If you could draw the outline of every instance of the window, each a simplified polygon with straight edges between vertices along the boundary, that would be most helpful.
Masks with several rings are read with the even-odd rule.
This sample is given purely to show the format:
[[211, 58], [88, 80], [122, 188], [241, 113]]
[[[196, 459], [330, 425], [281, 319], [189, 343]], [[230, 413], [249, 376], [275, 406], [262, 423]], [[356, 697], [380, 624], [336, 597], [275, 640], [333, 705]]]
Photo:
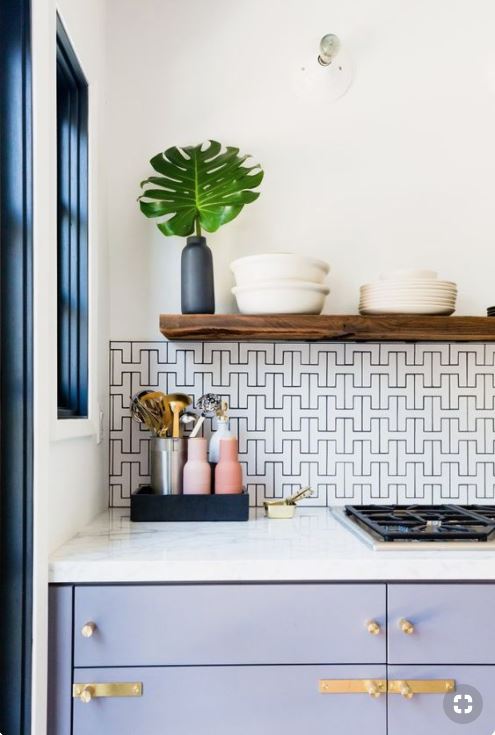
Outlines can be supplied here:
[[57, 243], [58, 271], [57, 286], [58, 308], [57, 312], [58, 350], [58, 418], [83, 418], [88, 416], [88, 86], [84, 75], [61, 20], [57, 17]]

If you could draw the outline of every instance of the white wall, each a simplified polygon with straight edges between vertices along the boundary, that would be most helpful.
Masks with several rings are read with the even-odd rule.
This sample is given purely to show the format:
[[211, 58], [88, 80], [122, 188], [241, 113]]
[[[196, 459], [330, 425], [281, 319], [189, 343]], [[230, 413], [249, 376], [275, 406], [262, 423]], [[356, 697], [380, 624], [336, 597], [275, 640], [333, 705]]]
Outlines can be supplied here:
[[[325, 258], [332, 264], [327, 312], [356, 312], [358, 287], [386, 268], [429, 266], [460, 285], [459, 313], [480, 313], [495, 300], [492, 275], [495, 216], [493, 177], [495, 169], [495, 47], [493, 43], [495, 7], [490, 0], [374, 0], [209, 0], [110, 0], [108, 173], [111, 258], [111, 337], [116, 338], [158, 338], [158, 313], [180, 311], [179, 286], [180, 240], [165, 238], [139, 213], [136, 201], [139, 181], [149, 173], [149, 157], [171, 145], [196, 143], [210, 136], [254, 154], [267, 171], [259, 201], [243, 210], [239, 218], [208, 239], [215, 252], [218, 311], [230, 309], [228, 261], [243, 254], [273, 250], [301, 251]], [[301, 96], [300, 68], [315, 57], [321, 35], [335, 31], [353, 58], [355, 70], [354, 86], [334, 104], [321, 93]]]
[[[104, 78], [105, 66], [105, 4], [100, 0], [58, 0], [33, 0], [34, 176], [35, 225], [34, 230], [35, 266], [35, 586], [34, 651], [33, 734], [44, 735], [46, 715], [46, 646], [48, 559], [49, 553], [77, 531], [107, 504], [107, 457], [106, 440], [98, 445], [96, 434], [99, 403], [106, 409], [108, 402], [108, 285], [105, 188], [101, 183], [104, 169], [102, 159], [105, 112]], [[90, 383], [91, 397], [90, 420], [81, 422], [56, 422], [56, 361], [56, 95], [56, 8], [58, 8], [89, 83], [90, 190], [89, 195], [90, 219]]]

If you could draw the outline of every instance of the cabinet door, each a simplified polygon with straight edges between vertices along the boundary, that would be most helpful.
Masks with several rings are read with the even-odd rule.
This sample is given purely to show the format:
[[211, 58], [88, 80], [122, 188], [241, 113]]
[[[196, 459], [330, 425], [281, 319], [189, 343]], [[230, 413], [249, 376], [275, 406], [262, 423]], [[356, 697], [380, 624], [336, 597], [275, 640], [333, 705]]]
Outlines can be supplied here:
[[75, 681], [79, 683], [102, 682], [143, 682], [143, 696], [138, 698], [108, 698], [94, 699], [86, 704], [75, 699], [73, 714], [74, 722], [73, 735], [264, 735], [299, 735], [306, 733], [321, 735], [336, 733], [343, 735], [386, 735], [386, 696], [374, 699], [367, 694], [319, 694], [319, 679], [385, 679], [385, 667], [367, 666], [279, 666], [215, 667], [128, 668], [124, 669], [75, 669]]
[[[426, 735], [451, 735], [459, 731], [463, 735], [492, 735], [495, 729], [495, 699], [493, 695], [495, 688], [495, 666], [450, 666], [389, 666], [389, 681], [402, 681], [452, 679], [456, 681], [456, 693], [460, 695], [458, 701], [453, 703], [449, 697], [447, 709], [450, 714], [455, 706], [459, 712], [453, 714], [459, 718], [455, 723], [447, 714], [444, 708], [444, 694], [417, 694], [408, 700], [397, 694], [388, 696], [388, 735], [417, 735], [422, 732]], [[469, 692], [472, 702], [461, 694], [465, 686], [475, 688], [481, 697], [482, 703], [481, 714], [473, 721], [469, 721], [472, 714], [470, 708], [478, 708], [477, 695]]]
[[[386, 662], [385, 630], [385, 585], [381, 584], [241, 584], [206, 585], [77, 586], [75, 593], [75, 620], [74, 659], [76, 667], [168, 665], [359, 664], [378, 664]], [[95, 633], [89, 638], [81, 636], [81, 629], [88, 620], [96, 624]], [[366, 625], [371, 619], [382, 625], [383, 633], [371, 636]]]
[[[404, 585], [389, 585], [388, 592], [388, 622], [389, 662], [393, 664], [495, 664], [495, 647], [493, 633], [493, 623], [495, 615], [495, 585], [466, 584]], [[410, 621], [414, 627], [413, 634], [405, 634], [399, 626], [402, 619]]]

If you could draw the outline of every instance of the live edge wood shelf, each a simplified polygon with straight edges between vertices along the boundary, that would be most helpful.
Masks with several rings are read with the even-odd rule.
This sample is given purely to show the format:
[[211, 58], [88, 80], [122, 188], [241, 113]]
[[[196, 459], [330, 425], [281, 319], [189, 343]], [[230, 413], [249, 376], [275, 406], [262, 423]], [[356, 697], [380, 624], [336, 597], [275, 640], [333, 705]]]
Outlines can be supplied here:
[[162, 334], [171, 341], [345, 341], [356, 342], [379, 341], [446, 342], [495, 342], [495, 317], [390, 315], [384, 316], [340, 315], [241, 315], [237, 314], [193, 315], [160, 315], [160, 329]]

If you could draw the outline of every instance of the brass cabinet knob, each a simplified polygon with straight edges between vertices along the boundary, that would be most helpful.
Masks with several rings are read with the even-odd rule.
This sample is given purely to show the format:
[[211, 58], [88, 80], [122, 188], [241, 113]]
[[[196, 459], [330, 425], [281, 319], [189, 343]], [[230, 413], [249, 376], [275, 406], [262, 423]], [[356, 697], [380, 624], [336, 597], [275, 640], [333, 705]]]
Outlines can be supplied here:
[[93, 635], [97, 627], [96, 623], [90, 621], [84, 624], [81, 629], [81, 633], [83, 637], [87, 638], [91, 638]]
[[414, 624], [408, 620], [406, 619], [401, 619], [399, 623], [399, 626], [401, 630], [404, 634], [409, 635], [413, 634], [415, 630]]
[[373, 635], [379, 635], [381, 632], [381, 627], [379, 623], [375, 621], [370, 621], [367, 625], [367, 629], [370, 634]]
[[82, 689], [82, 690], [79, 696], [80, 701], [87, 704], [87, 703], [91, 702], [94, 693], [92, 687], [88, 686], [87, 686]]
[[372, 698], [376, 699], [380, 697], [381, 696], [381, 692], [379, 687], [377, 683], [375, 682], [371, 682], [368, 688], [368, 693]]
[[414, 693], [412, 689], [409, 684], [405, 681], [401, 682], [400, 681], [399, 688], [400, 694], [406, 699], [411, 699], [414, 695]]

